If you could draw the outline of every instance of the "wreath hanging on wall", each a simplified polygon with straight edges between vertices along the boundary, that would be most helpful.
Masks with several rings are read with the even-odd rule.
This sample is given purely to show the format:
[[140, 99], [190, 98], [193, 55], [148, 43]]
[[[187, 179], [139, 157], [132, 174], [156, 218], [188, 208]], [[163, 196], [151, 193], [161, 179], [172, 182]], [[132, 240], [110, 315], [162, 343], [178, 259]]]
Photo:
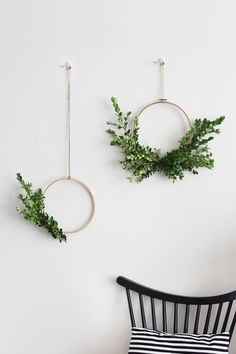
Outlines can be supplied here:
[[[67, 240], [67, 234], [74, 234], [83, 230], [92, 221], [95, 211], [95, 202], [93, 194], [87, 184], [78, 179], [71, 176], [71, 131], [70, 124], [71, 120], [70, 116], [71, 108], [70, 110], [71, 90], [71, 64], [67, 62], [60, 67], [66, 69], [67, 83], [67, 92], [66, 96], [67, 106], [66, 112], [67, 124], [67, 175], [56, 179], [50, 182], [43, 190], [40, 188], [34, 190], [32, 185], [33, 184], [24, 180], [20, 173], [17, 173], [17, 179], [23, 192], [18, 194], [18, 199], [22, 202], [22, 206], [15, 209], [27, 220], [31, 221], [36, 225], [47, 230], [50, 235], [55, 239], [57, 239], [61, 242]], [[91, 210], [86, 220], [81, 224], [75, 228], [66, 231], [61, 228], [55, 218], [47, 213], [45, 209], [45, 194], [50, 187], [61, 181], [66, 181], [74, 183], [86, 192], [91, 202]]]
[[219, 134], [221, 130], [217, 127], [222, 123], [225, 118], [224, 115], [214, 120], [210, 120], [206, 118], [202, 119], [196, 119], [193, 125], [179, 141], [179, 147], [168, 152], [162, 157], [160, 149], [142, 145], [139, 142], [139, 115], [132, 116], [131, 112], [124, 114], [121, 110], [115, 97], [112, 97], [111, 99], [117, 118], [116, 122], [108, 121], [107, 124], [110, 128], [105, 131], [112, 137], [111, 144], [120, 148], [124, 155], [124, 159], [120, 161], [124, 170], [132, 172], [128, 179], [131, 183], [133, 180], [142, 181], [157, 172], [161, 172], [171, 180], [174, 181], [183, 179], [186, 171], [190, 171], [194, 174], [198, 174], [198, 169], [202, 167], [213, 169], [214, 165], [214, 161], [213, 156], [208, 145], [209, 142], [214, 139], [214, 134]]

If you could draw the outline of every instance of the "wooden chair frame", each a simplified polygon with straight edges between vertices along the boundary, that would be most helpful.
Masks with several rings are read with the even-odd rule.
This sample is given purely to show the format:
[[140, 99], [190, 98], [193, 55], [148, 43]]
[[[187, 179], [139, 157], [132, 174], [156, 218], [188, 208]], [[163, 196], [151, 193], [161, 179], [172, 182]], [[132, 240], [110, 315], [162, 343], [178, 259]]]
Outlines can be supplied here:
[[[152, 327], [154, 330], [158, 330], [157, 325], [157, 320], [155, 308], [155, 300], [160, 300], [162, 303], [162, 330], [167, 333], [167, 303], [174, 303], [173, 329], [173, 333], [178, 333], [178, 318], [179, 313], [178, 304], [183, 304], [185, 307], [183, 333], [188, 333], [191, 305], [195, 305], [196, 309], [193, 330], [194, 335], [199, 333], [199, 322], [202, 306], [207, 304], [207, 311], [204, 325], [203, 334], [209, 333], [209, 325], [211, 318], [213, 305], [218, 305], [214, 323], [212, 333], [221, 333], [227, 331], [229, 331], [231, 338], [235, 327], [236, 319], [236, 312], [235, 310], [232, 318], [233, 307], [233, 303], [236, 298], [236, 290], [225, 294], [205, 297], [193, 297], [176, 295], [163, 292], [147, 287], [121, 276], [117, 277], [117, 283], [126, 288], [127, 297], [130, 317], [132, 327], [136, 327], [136, 321], [132, 301], [131, 291], [137, 293], [139, 297], [139, 305], [141, 313], [142, 327], [147, 329], [147, 325], [144, 302], [144, 296], [150, 298], [151, 313], [152, 319]], [[222, 314], [223, 303], [227, 303], [225, 314]], [[219, 325], [220, 320], [221, 318], [222, 325], [219, 330]], [[232, 321], [229, 321], [231, 315]]]

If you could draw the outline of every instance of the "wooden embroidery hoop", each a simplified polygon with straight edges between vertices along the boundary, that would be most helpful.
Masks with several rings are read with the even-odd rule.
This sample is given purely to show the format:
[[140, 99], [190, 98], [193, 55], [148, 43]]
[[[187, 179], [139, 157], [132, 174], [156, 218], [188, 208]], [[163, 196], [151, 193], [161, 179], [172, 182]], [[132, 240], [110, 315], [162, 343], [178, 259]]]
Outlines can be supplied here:
[[161, 58], [157, 60], [152, 63], [159, 64], [160, 66], [160, 86], [161, 98], [155, 101], [144, 106], [136, 115], [138, 117], [140, 117], [143, 112], [150, 107], [159, 104], [165, 104], [170, 105], [178, 110], [182, 112], [190, 128], [192, 127], [190, 118], [189, 117], [185, 110], [175, 103], [171, 102], [164, 98], [164, 68], [165, 62], [163, 58]]
[[74, 182], [85, 190], [90, 198], [91, 202], [91, 210], [85, 222], [81, 225], [73, 229], [66, 231], [68, 230], [63, 230], [64, 234], [69, 234], [76, 233], [84, 229], [92, 220], [94, 216], [95, 212], [95, 201], [94, 196], [91, 190], [86, 183], [76, 178], [72, 177], [71, 176], [71, 147], [70, 124], [70, 103], [71, 81], [71, 64], [70, 64], [66, 62], [62, 67], [65, 68], [67, 75], [67, 119], [68, 127], [67, 156], [67, 176], [65, 177], [58, 178], [50, 182], [45, 188], [43, 192], [44, 196], [45, 195], [49, 188], [58, 182], [64, 181], [65, 180]]

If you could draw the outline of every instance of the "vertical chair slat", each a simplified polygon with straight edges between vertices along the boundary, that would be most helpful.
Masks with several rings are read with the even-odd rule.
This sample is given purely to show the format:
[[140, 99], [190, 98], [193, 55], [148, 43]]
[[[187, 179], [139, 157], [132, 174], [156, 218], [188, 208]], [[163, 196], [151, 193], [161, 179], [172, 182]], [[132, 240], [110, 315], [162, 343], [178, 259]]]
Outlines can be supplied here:
[[135, 327], [136, 326], [134, 314], [133, 309], [132, 302], [131, 298], [130, 289], [126, 288], [127, 297], [129, 309], [131, 322], [132, 327]]
[[203, 334], [204, 332], [204, 334], [208, 332], [209, 325], [211, 314], [212, 308], [212, 304], [209, 304], [208, 306], [208, 310], [207, 312], [205, 324]]
[[194, 328], [194, 334], [197, 334], [198, 332], [199, 321], [201, 308], [201, 305], [197, 305], [196, 315], [195, 319]]
[[174, 303], [174, 333], [177, 333], [178, 331], [178, 304], [176, 303]]
[[229, 332], [231, 336], [232, 336], [236, 322], [236, 311], [235, 313], [232, 321]]
[[217, 332], [218, 327], [219, 323], [219, 321], [222, 309], [223, 303], [219, 303], [216, 317], [213, 329], [213, 333], [216, 334]]
[[163, 327], [163, 331], [166, 332], [167, 332], [167, 321], [166, 306], [166, 301], [162, 301], [162, 311]]
[[151, 305], [152, 317], [152, 321], [153, 329], [156, 330], [157, 330], [156, 316], [155, 309], [155, 303], [154, 298], [150, 298], [151, 300]]
[[143, 299], [143, 295], [141, 294], [139, 294], [140, 305], [141, 315], [142, 320], [142, 324], [144, 328], [147, 328], [145, 313]]
[[222, 327], [222, 330], [220, 331], [225, 332], [227, 327], [227, 326], [231, 310], [233, 302], [232, 300], [230, 301], [229, 301], [226, 313]]
[[189, 320], [189, 313], [190, 305], [188, 304], [186, 304], [185, 314], [184, 325], [184, 333], [187, 333], [188, 332]]

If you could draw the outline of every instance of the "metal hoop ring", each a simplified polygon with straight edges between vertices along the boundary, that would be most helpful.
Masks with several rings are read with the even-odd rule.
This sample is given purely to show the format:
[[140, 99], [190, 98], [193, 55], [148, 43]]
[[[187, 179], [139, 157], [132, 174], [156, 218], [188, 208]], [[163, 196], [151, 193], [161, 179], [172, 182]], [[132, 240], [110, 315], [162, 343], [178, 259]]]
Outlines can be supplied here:
[[151, 106], [158, 104], [167, 104], [173, 106], [182, 112], [188, 123], [191, 129], [191, 127], [192, 127], [190, 118], [189, 117], [185, 111], [178, 105], [172, 102], [168, 101], [165, 99], [161, 99], [156, 101], [155, 101], [145, 106], [138, 112], [136, 116], [139, 117], [145, 110]]
[[62, 230], [65, 234], [69, 234], [76, 233], [84, 229], [92, 220], [94, 216], [95, 212], [95, 200], [92, 192], [88, 186], [83, 182], [75, 178], [69, 177], [62, 177], [57, 179], [56, 179], [49, 183], [45, 188], [43, 192], [44, 196], [45, 194], [51, 186], [60, 181], [64, 180], [73, 181], [80, 185], [84, 189], [85, 189], [89, 196], [90, 197], [92, 206], [91, 211], [86, 221], [80, 226], [75, 229], [70, 230], [66, 231]]

